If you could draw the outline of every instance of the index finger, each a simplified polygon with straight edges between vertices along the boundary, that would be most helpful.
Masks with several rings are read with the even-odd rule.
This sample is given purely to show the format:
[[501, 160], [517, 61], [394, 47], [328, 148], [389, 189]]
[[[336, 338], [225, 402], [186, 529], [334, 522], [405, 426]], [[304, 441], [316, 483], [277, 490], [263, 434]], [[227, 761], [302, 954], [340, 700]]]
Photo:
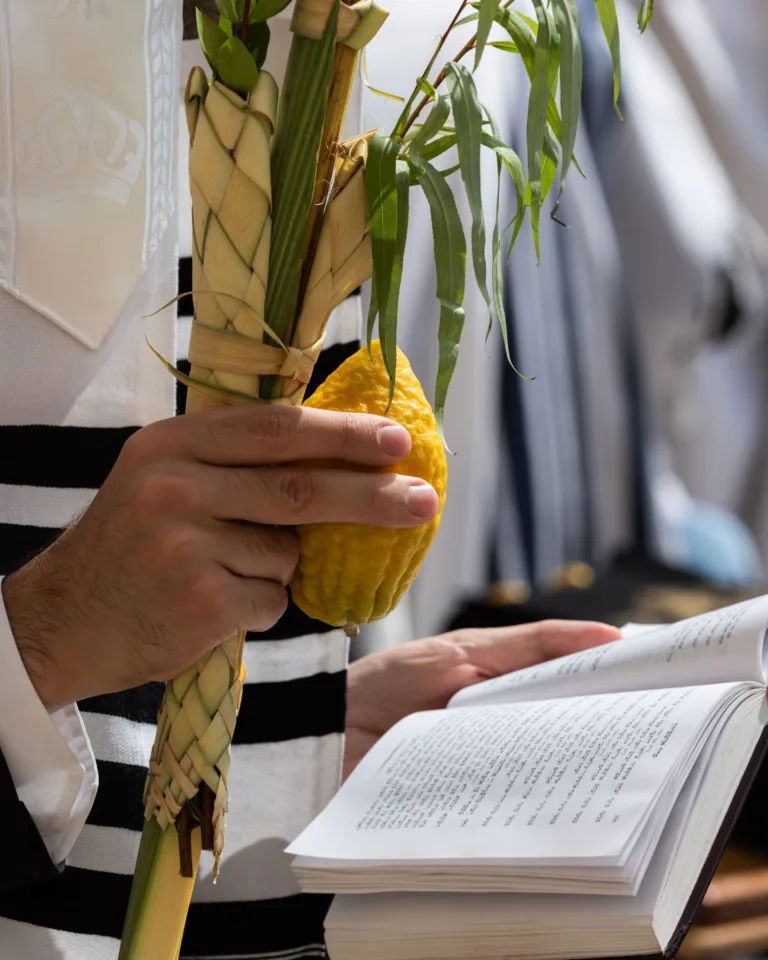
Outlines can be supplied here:
[[267, 404], [253, 404], [185, 415], [187, 452], [196, 459], [207, 464], [221, 466], [253, 466], [317, 459], [342, 461], [367, 466], [387, 466], [404, 459], [411, 450], [411, 438], [404, 428], [383, 417], [367, 414], [343, 413], [306, 408]]
[[601, 622], [553, 620], [547, 620], [520, 625], [459, 632], [460, 642], [474, 666], [488, 677], [501, 675], [618, 640], [622, 633], [617, 628]]

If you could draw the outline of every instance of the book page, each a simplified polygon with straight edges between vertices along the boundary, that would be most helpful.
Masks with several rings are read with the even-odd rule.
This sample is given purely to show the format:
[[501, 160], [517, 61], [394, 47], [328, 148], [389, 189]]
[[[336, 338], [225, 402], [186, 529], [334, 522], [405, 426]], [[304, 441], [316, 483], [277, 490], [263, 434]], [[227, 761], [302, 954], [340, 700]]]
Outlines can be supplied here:
[[650, 813], [670, 775], [684, 760], [692, 765], [695, 739], [723, 702], [744, 688], [736, 684], [650, 691], [415, 714], [400, 722], [373, 748], [325, 810], [287, 850], [290, 854], [338, 860], [501, 860], [523, 863], [538, 862], [616, 864]]
[[652, 628], [645, 632], [632, 631], [618, 641], [488, 680], [464, 689], [454, 696], [449, 706], [509, 703], [535, 699], [738, 681], [765, 682], [766, 632], [768, 625], [768, 597], [764, 596], [669, 625]]

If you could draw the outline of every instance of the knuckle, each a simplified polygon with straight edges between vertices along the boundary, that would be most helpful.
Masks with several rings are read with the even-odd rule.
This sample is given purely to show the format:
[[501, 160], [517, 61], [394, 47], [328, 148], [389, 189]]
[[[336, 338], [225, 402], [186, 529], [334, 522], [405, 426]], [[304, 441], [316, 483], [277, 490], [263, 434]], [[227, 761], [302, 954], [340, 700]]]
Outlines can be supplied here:
[[193, 529], [180, 526], [173, 526], [163, 532], [160, 542], [160, 554], [167, 565], [176, 568], [185, 567], [201, 555], [200, 537]]
[[313, 473], [309, 470], [300, 468], [280, 471], [277, 481], [277, 494], [281, 503], [293, 516], [300, 517], [305, 514], [317, 497], [317, 482]]
[[288, 604], [288, 594], [286, 588], [276, 583], [268, 581], [260, 581], [259, 586], [252, 597], [253, 615], [251, 629], [257, 631], [264, 631], [269, 629], [277, 623], [286, 611]]
[[296, 428], [296, 416], [288, 409], [273, 405], [265, 405], [257, 410], [256, 415], [248, 418], [247, 423], [250, 438], [255, 442], [265, 445], [272, 451], [280, 453], [289, 445]]
[[344, 450], [354, 454], [360, 454], [360, 446], [375, 442], [376, 427], [372, 419], [352, 413], [339, 413], [338, 425]]
[[205, 622], [217, 624], [223, 621], [227, 614], [229, 607], [222, 579], [215, 571], [202, 571], [194, 580], [192, 590], [193, 600], [192, 607]]
[[159, 446], [158, 435], [161, 431], [161, 424], [154, 424], [136, 431], [124, 442], [120, 455], [120, 460], [131, 465], [136, 465], [145, 463], [156, 455]]
[[265, 527], [260, 527], [258, 535], [258, 546], [263, 554], [278, 557], [293, 568], [299, 560], [299, 546], [297, 538], [287, 531]]
[[178, 472], [169, 470], [148, 470], [137, 481], [135, 496], [139, 510], [152, 514], [173, 512], [181, 508], [194, 506], [198, 500], [197, 490], [191, 479]]

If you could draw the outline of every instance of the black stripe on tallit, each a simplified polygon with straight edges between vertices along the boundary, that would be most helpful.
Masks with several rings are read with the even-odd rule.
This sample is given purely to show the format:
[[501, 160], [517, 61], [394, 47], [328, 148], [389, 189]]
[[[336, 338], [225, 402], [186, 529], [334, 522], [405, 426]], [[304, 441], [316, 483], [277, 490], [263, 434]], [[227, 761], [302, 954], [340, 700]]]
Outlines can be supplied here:
[[156, 723], [157, 715], [162, 699], [165, 684], [157, 682], [147, 684], [137, 688], [118, 693], [101, 695], [80, 701], [78, 705], [81, 711], [86, 712], [104, 714], [111, 716], [120, 717], [133, 721], [152, 724]]
[[[323, 940], [323, 922], [332, 898], [325, 896], [298, 895], [277, 900], [200, 904], [192, 904], [188, 918], [182, 955], [188, 957], [239, 953], [246, 957], [254, 952], [289, 950]], [[120, 938], [130, 892], [131, 876], [68, 866], [60, 876], [24, 889], [0, 896], [0, 916], [21, 922], [81, 934]]]
[[246, 639], [251, 642], [257, 642], [263, 640], [273, 640], [292, 639], [313, 634], [323, 634], [339, 628], [333, 627], [307, 616], [297, 606], [291, 602], [283, 616], [277, 624], [268, 630], [260, 633], [248, 633]]
[[95, 427], [31, 425], [27, 426], [6, 426], [0, 426], [0, 483], [14, 485], [96, 489], [101, 486], [112, 468], [126, 440], [137, 431], [138, 427], [103, 428]]
[[62, 531], [58, 528], [43, 527], [5, 523], [0, 523], [0, 576], [5, 576], [19, 568], [55, 541]]
[[[275, 742], [343, 732], [345, 719], [346, 671], [329, 673], [323, 672], [293, 680], [259, 683], [257, 676], [251, 679], [257, 682], [246, 683], [234, 739], [234, 743], [247, 744]], [[126, 692], [95, 697], [80, 701], [79, 706], [84, 713], [98, 713], [144, 723], [155, 724], [163, 693], [163, 684], [153, 683]]]
[[119, 828], [137, 831], [141, 831], [144, 820], [143, 794], [147, 773], [147, 767], [110, 761], [98, 760], [97, 765], [99, 780], [99, 786], [93, 805], [86, 822], [94, 826]]
[[35, 885], [27, 890], [20, 890], [0, 897], [0, 916], [17, 921], [75, 933], [120, 938], [131, 886], [131, 876], [71, 867], [67, 867], [59, 877]]
[[346, 670], [333, 673], [322, 673], [289, 681], [246, 684], [233, 740], [234, 745], [279, 742], [309, 737], [319, 737], [344, 732], [346, 705]]

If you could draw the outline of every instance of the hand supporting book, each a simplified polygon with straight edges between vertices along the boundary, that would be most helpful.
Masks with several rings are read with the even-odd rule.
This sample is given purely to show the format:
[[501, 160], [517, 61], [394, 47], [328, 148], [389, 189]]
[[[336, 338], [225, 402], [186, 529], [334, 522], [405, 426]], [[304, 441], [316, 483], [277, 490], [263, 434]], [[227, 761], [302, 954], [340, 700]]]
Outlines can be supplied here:
[[678, 623], [633, 634], [620, 641], [481, 683], [456, 695], [445, 710], [412, 715], [394, 727], [368, 755], [328, 807], [289, 848], [300, 885], [306, 891], [339, 893], [326, 922], [332, 960], [361, 956], [391, 958], [596, 957], [669, 953], [678, 941], [693, 892], [715, 845], [722, 825], [763, 744], [768, 597]]

